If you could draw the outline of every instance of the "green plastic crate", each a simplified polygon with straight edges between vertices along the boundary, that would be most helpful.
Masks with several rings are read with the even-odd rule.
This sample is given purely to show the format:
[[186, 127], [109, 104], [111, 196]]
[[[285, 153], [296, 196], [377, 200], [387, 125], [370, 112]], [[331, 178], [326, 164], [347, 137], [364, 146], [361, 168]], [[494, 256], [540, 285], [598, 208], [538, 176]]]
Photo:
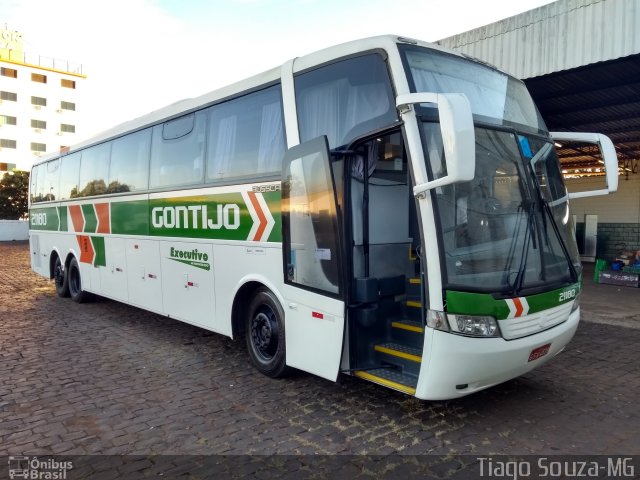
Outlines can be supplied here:
[[594, 279], [594, 283], [599, 283], [600, 272], [603, 270], [607, 269], [608, 265], [607, 266], [607, 261], [602, 259], [597, 259], [595, 263]]

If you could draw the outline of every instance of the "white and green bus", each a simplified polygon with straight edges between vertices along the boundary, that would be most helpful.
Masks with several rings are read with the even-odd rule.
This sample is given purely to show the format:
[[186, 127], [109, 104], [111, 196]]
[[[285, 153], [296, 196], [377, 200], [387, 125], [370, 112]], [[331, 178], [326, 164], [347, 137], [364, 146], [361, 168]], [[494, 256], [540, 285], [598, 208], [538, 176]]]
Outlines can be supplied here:
[[340, 373], [356, 376], [423, 399], [443, 399], [463, 396], [526, 373], [558, 354], [571, 339], [578, 325], [581, 269], [565, 187], [553, 145], [554, 137], [598, 144], [607, 167], [607, 188], [581, 195], [603, 194], [617, 189], [617, 160], [610, 140], [598, 134], [550, 134], [523, 83], [494, 68], [432, 44], [394, 36], [383, 36], [346, 43], [286, 62], [283, 66], [197, 98], [185, 100], [121, 125], [83, 143], [42, 159], [32, 168], [30, 192], [30, 246], [33, 271], [54, 280], [58, 294], [80, 303], [94, 293], [232, 337], [245, 336], [251, 362], [263, 373], [276, 378], [295, 368], [335, 381]]

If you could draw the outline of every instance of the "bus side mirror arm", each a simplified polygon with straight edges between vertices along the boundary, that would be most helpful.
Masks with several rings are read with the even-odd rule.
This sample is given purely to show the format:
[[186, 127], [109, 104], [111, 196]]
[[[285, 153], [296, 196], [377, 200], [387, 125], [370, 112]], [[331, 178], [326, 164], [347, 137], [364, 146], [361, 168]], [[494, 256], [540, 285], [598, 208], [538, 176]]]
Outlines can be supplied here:
[[618, 187], [618, 160], [614, 145], [608, 137], [602, 134], [592, 133], [562, 132], [549, 132], [554, 141], [572, 142], [591, 143], [597, 145], [601, 153], [604, 162], [607, 188], [598, 190], [575, 192], [569, 193], [569, 199], [579, 198], [603, 195], [616, 192]]
[[415, 116], [413, 104], [431, 103], [437, 106], [439, 114], [439, 120], [447, 171], [446, 175], [437, 179], [417, 184], [413, 190], [415, 196], [421, 196], [431, 189], [450, 184], [469, 181], [473, 179], [475, 174], [475, 135], [471, 107], [466, 95], [455, 93], [445, 93], [421, 92], [399, 95], [396, 100], [396, 106], [402, 116]]

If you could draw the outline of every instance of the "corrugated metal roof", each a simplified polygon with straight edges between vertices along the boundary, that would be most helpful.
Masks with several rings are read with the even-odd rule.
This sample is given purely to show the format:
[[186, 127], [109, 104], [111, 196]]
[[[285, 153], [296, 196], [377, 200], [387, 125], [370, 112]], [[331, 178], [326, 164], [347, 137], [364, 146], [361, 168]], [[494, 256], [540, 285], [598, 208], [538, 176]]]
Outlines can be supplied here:
[[[640, 158], [640, 54], [524, 80], [550, 130], [555, 131], [587, 131], [603, 133], [609, 136], [615, 145], [620, 163], [626, 173], [638, 173], [638, 162]], [[599, 167], [594, 147], [589, 146], [558, 148], [563, 169]]]
[[560, 0], [555, 2], [491, 24], [438, 41], [442, 45], [486, 61], [515, 76], [524, 79], [640, 53], [640, 0]]

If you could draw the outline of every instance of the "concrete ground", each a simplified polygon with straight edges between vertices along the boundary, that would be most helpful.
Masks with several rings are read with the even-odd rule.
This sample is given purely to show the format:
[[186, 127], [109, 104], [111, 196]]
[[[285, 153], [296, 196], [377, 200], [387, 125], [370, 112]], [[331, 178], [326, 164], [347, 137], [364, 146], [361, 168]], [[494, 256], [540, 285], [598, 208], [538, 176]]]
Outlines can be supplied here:
[[[349, 463], [346, 478], [395, 478], [423, 472], [441, 478], [471, 478], [477, 475], [478, 457], [490, 455], [631, 455], [640, 453], [638, 398], [640, 387], [638, 348], [640, 340], [640, 289], [594, 284], [587, 265], [581, 302], [583, 320], [574, 339], [561, 356], [521, 378], [455, 401], [425, 402], [352, 377], [341, 376], [336, 384], [302, 372], [282, 381], [264, 377], [249, 365], [244, 343], [103, 298], [82, 306], [56, 296], [53, 283], [30, 272], [28, 244], [0, 242], [0, 455], [138, 455], [119, 469], [108, 465], [95, 477], [86, 473], [78, 478], [120, 478], [133, 471], [153, 476], [197, 478], [212, 471], [212, 455], [226, 455], [223, 475], [269, 478], [259, 461], [275, 462], [281, 477], [299, 478], [319, 471], [334, 474], [338, 467], [308, 467], [318, 461]], [[159, 466], [151, 455], [200, 455], [169, 467]], [[90, 466], [95, 469], [95, 457], [72, 457]], [[379, 462], [385, 474], [374, 473], [368, 462]], [[0, 457], [0, 478], [6, 463]]]

